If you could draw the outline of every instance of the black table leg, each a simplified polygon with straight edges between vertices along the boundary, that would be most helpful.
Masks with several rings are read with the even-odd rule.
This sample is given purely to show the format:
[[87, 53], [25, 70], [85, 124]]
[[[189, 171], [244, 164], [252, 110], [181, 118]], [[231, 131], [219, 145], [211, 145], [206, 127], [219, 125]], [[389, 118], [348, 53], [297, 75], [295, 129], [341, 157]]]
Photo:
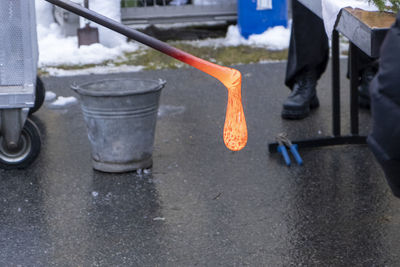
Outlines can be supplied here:
[[341, 134], [340, 108], [340, 62], [339, 39], [339, 35], [338, 31], [334, 30], [332, 36], [332, 108], [333, 136], [340, 136]]
[[359, 120], [358, 115], [359, 111], [358, 100], [358, 88], [359, 82], [358, 63], [357, 59], [358, 55], [358, 49], [352, 42], [350, 45], [349, 57], [350, 63], [350, 109], [351, 131], [351, 135], [359, 135]]

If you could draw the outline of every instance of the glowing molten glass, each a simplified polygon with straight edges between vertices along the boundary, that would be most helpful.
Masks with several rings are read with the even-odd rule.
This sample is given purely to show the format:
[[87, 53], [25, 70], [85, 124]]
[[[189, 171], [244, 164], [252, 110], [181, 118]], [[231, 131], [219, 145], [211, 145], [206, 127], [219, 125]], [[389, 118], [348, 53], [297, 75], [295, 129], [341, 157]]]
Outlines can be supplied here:
[[224, 130], [223, 139], [227, 148], [233, 151], [238, 151], [242, 149], [246, 146], [248, 137], [246, 121], [243, 109], [241, 95], [241, 74], [238, 70], [218, 65], [196, 57], [180, 50], [176, 50], [177, 53], [170, 55], [175, 58], [200, 70], [216, 78], [225, 85], [228, 91], [228, 98]]
[[68, 0], [46, 0], [46, 1], [63, 8], [113, 30], [166, 54], [194, 67], [216, 78], [224, 84], [228, 90], [228, 100], [224, 130], [224, 140], [225, 144], [230, 150], [237, 151], [245, 147], [247, 140], [247, 128], [241, 100], [241, 75], [239, 71], [229, 68], [217, 65], [201, 59], [169, 45], [161, 41], [135, 30], [120, 23], [79, 5]]
[[245, 117], [242, 104], [241, 93], [241, 73], [235, 69], [225, 68], [226, 75], [224, 75], [221, 77], [215, 77], [223, 83], [228, 90], [228, 98], [225, 122], [224, 127], [224, 142], [227, 148], [234, 151], [238, 151], [242, 149], [246, 146], [248, 137], [247, 128]]

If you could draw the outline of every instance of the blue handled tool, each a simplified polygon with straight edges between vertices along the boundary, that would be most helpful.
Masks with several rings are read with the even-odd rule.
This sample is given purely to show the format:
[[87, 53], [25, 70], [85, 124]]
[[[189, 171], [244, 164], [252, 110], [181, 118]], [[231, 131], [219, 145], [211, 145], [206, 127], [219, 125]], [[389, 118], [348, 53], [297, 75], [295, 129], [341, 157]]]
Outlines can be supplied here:
[[290, 146], [290, 150], [292, 154], [296, 160], [298, 164], [299, 165], [303, 165], [303, 161], [297, 149], [297, 144], [291, 144]]
[[284, 144], [280, 141], [278, 141], [279, 145], [277, 149], [278, 152], [281, 153], [284, 159], [287, 166], [290, 166], [291, 165], [291, 161], [289, 157], [288, 152]]
[[286, 133], [280, 133], [276, 138], [279, 145], [278, 148], [278, 152], [281, 153], [284, 158], [285, 162], [287, 166], [290, 166], [291, 162], [287, 151], [286, 146], [289, 148], [298, 165], [303, 165], [303, 161], [299, 153], [297, 148], [298, 148], [297, 144], [292, 144], [292, 143], [288, 138]]

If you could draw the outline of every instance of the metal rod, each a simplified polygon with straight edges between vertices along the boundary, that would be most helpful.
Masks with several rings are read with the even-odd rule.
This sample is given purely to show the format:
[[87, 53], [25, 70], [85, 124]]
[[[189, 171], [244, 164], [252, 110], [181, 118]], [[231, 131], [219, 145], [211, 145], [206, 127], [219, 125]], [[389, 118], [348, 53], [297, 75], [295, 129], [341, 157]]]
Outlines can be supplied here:
[[84, 17], [105, 27], [115, 31], [151, 47], [164, 53], [176, 53], [177, 49], [170, 46], [154, 38], [133, 29], [107, 17], [97, 13], [92, 10], [87, 9], [79, 5], [68, 0], [45, 0], [55, 5], [70, 11], [80, 16]]
[[[85, 8], [80, 5], [68, 0], [45, 0], [48, 2], [65, 9], [80, 16], [84, 17], [105, 27], [115, 31], [127, 37], [135, 40], [185, 63], [190, 65], [216, 78], [226, 72], [226, 67], [220, 66], [194, 56], [181, 50], [171, 46], [157, 39], [140, 32], [109, 18], [91, 10]], [[212, 71], [210, 71], [210, 66], [212, 66]]]
[[333, 124], [332, 126], [334, 136], [341, 136], [341, 131], [340, 98], [340, 76], [339, 43], [339, 34], [337, 30], [334, 30], [332, 36], [332, 120]]
[[236, 151], [241, 150], [246, 145], [248, 136], [247, 131], [247, 127], [241, 99], [241, 75], [239, 71], [212, 63], [194, 56], [147, 35], [137, 31], [109, 18], [87, 9], [79, 5], [67, 0], [46, 0], [46, 1], [65, 9], [71, 12], [86, 18], [101, 25], [142, 43], [187, 64], [214, 77], [224, 84], [228, 91], [228, 97], [225, 122], [224, 131], [224, 141], [226, 146], [230, 149]]
[[[293, 144], [297, 144], [299, 149], [308, 148], [314, 148], [330, 146], [345, 145], [363, 145], [367, 144], [366, 140], [366, 136], [341, 136], [339, 137], [329, 137], [312, 139], [304, 140], [300, 140], [292, 141]], [[276, 153], [279, 143], [269, 143], [268, 148], [270, 153]]]
[[350, 56], [349, 54], [350, 62], [350, 109], [351, 131], [351, 135], [359, 135], [359, 119], [358, 114], [359, 110], [358, 101], [358, 87], [359, 83], [358, 58], [358, 49], [352, 42], [350, 45]]

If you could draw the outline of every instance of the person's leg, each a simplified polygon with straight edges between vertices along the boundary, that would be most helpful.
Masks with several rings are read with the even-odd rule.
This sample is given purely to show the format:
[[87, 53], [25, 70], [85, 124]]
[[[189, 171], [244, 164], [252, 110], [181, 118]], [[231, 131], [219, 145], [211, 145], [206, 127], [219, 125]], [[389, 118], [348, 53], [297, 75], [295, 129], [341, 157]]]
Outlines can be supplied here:
[[369, 109], [370, 109], [370, 98], [369, 89], [371, 81], [372, 81], [376, 74], [378, 70], [379, 64], [377, 59], [375, 59], [368, 57], [365, 53], [364, 56], [361, 56], [359, 62], [360, 69], [359, 73], [360, 77], [359, 94], [359, 104], [360, 108]]
[[310, 108], [314, 108], [320, 106], [316, 94], [316, 87], [317, 81], [325, 70], [329, 56], [329, 45], [322, 20], [296, 0], [292, 0], [293, 22], [289, 50], [286, 74], [285, 83], [292, 91], [292, 92], [283, 104], [282, 117], [288, 119], [300, 119], [305, 117], [309, 114]]
[[385, 175], [394, 195], [400, 198], [400, 103], [400, 13], [399, 11], [396, 22], [388, 33], [382, 46], [378, 73], [373, 80], [370, 87], [372, 123], [372, 131], [368, 138], [368, 143], [373, 152], [384, 171]]
[[292, 17], [293, 21], [290, 42], [287, 66], [285, 84], [291, 89], [296, 81], [296, 77], [305, 71], [315, 70], [317, 75], [317, 80], [321, 75], [325, 71], [329, 56], [329, 44], [322, 19], [320, 18], [296, 0], [292, 0], [292, 8], [293, 12]]
[[[370, 109], [370, 102], [369, 87], [372, 80], [378, 71], [379, 63], [378, 59], [372, 58], [359, 49], [358, 50], [358, 56], [357, 58], [359, 70], [358, 72], [359, 80], [359, 105], [361, 108]], [[348, 71], [349, 67], [350, 61], [348, 61]], [[349, 71], [346, 76], [349, 78]]]

